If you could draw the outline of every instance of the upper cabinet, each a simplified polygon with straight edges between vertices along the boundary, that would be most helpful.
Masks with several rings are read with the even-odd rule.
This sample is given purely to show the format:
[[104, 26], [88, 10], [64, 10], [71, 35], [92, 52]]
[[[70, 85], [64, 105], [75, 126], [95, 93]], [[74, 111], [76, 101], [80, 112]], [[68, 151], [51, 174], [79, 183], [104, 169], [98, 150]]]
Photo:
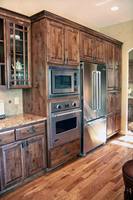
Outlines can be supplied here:
[[5, 30], [5, 20], [6, 22], [5, 18], [0, 15], [0, 89], [6, 89], [7, 87], [7, 76], [6, 78], [7, 74], [6, 61], [6, 45]]
[[59, 64], [75, 65], [79, 65], [80, 60], [79, 57], [79, 31], [73, 28], [66, 26], [63, 25], [63, 24], [48, 20], [47, 20], [46, 24], [47, 34], [47, 62]]
[[31, 26], [30, 19], [24, 16], [19, 15], [13, 13], [9, 11], [4, 11], [0, 10], [0, 89], [19, 88], [27, 88], [31, 87], [31, 41], [30, 43], [31, 37], [31, 32], [30, 28]]
[[9, 67], [8, 80], [8, 87], [11, 88], [26, 88], [31, 86], [30, 67], [31, 63], [30, 62], [30, 56], [31, 52], [30, 45], [30, 24], [18, 20], [16, 21], [11, 20], [7, 20], [7, 45], [8, 43], [7, 50], [7, 66]]
[[104, 63], [105, 61], [105, 44], [104, 40], [103, 40], [99, 38], [97, 38], [92, 35], [82, 32], [80, 32], [80, 59], [83, 61], [94, 62], [98, 63], [96, 62]]

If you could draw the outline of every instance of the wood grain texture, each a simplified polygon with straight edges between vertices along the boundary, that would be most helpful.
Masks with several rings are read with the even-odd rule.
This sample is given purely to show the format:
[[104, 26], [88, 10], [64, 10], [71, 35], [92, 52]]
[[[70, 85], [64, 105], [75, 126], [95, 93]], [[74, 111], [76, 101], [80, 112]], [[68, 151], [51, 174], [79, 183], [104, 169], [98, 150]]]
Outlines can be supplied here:
[[27, 138], [35, 136], [42, 134], [46, 133], [45, 132], [45, 125], [44, 123], [40, 123], [35, 125], [29, 126], [28, 126], [21, 128], [17, 128], [16, 131], [16, 138], [17, 140], [21, 140]]
[[48, 116], [46, 115], [47, 111], [46, 106], [47, 106], [46, 81], [46, 61], [45, 42], [45, 19], [38, 21], [32, 24], [32, 78], [33, 76], [32, 83], [32, 89], [29, 89], [23, 90], [23, 101], [24, 113], [28, 113], [33, 114], [40, 116]]
[[93, 61], [94, 49], [94, 36], [93, 36], [89, 34], [83, 33], [85, 32], [80, 32], [80, 59], [83, 60], [81, 59], [86, 59], [86, 61]]
[[[122, 165], [128, 160], [133, 158], [132, 148], [127, 146], [130, 142], [119, 140], [121, 136], [116, 134], [113, 138], [109, 139], [105, 145], [98, 148], [88, 153], [86, 157], [82, 158], [81, 157], [77, 157], [72, 160], [53, 170], [38, 177], [33, 181], [26, 184], [3, 195], [1, 197], [2, 200], [36, 200], [84, 200], [82, 199], [91, 200], [106, 200], [104, 199], [113, 200], [124, 200], [124, 184], [122, 174]], [[111, 143], [112, 141], [121, 143], [119, 144]]]
[[55, 166], [56, 165], [60, 164], [65, 161], [75, 156], [80, 153], [80, 139], [73, 141], [66, 144], [60, 146], [52, 150], [50, 150], [49, 154], [50, 154], [49, 158], [50, 158], [49, 168], [50, 166], [51, 168]]
[[104, 63], [105, 61], [105, 41], [99, 38], [95, 38], [95, 46], [94, 44], [95, 48], [95, 49], [94, 53], [95, 51], [94, 55], [97, 57], [96, 60], [98, 62]]
[[33, 22], [46, 18], [50, 20], [53, 20], [59, 23], [63, 23], [65, 25], [69, 26], [73, 28], [74, 26], [77, 29], [86, 33], [88, 33], [95, 36], [110, 42], [114, 43], [118, 45], [122, 45], [122, 42], [119, 41], [115, 39], [101, 33], [96, 31], [84, 26], [70, 20], [64, 18], [55, 14], [49, 12], [45, 10], [42, 11], [32, 16], [31, 17], [31, 22]]
[[24, 150], [22, 147], [22, 142], [16, 142], [18, 143], [6, 145], [1, 148], [1, 177], [0, 179], [2, 180], [1, 184], [1, 188], [2, 190], [7, 188], [21, 181], [25, 178], [25, 161]]
[[32, 176], [45, 169], [46, 167], [46, 137], [43, 135], [39, 136], [38, 136], [30, 138], [26, 141], [26, 149], [25, 153], [26, 161], [26, 176], [28, 177]]
[[10, 143], [15, 141], [15, 135], [14, 130], [12, 130], [8, 131], [0, 132], [0, 146], [3, 145]]

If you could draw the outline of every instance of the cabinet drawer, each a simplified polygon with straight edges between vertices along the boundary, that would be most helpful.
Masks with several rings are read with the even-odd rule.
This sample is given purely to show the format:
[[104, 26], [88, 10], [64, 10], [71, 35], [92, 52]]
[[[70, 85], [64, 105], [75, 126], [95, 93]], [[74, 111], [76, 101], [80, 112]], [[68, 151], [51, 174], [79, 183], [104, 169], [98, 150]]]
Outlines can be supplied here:
[[52, 150], [50, 150], [50, 159], [49, 166], [50, 168], [55, 166], [75, 156], [80, 153], [80, 139], [78, 139], [76, 140], [71, 142], [60, 146], [61, 147], [58, 147]]
[[15, 140], [15, 135], [14, 130], [9, 130], [11, 131], [0, 132], [0, 146], [3, 145], [14, 142]]
[[16, 140], [19, 140], [35, 136], [41, 134], [45, 133], [45, 123], [40, 123], [38, 124], [29, 126], [21, 128], [16, 129]]

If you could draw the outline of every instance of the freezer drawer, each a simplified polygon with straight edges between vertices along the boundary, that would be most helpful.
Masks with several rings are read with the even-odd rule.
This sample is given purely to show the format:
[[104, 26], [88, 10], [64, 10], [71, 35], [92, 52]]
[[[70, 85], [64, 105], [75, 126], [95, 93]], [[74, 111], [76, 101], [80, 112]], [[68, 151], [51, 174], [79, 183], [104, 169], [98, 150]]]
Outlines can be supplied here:
[[84, 123], [83, 142], [83, 154], [84, 154], [98, 146], [106, 142], [106, 118], [99, 118], [101, 119], [94, 120], [90, 122], [86, 123]]

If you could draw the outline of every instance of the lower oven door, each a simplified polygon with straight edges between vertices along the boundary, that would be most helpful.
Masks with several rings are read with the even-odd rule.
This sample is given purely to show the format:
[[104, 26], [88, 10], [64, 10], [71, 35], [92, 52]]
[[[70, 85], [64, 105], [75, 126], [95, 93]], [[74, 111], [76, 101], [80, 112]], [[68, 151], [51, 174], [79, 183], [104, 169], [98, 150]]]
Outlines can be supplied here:
[[51, 116], [51, 135], [50, 133], [51, 149], [52, 149], [66, 143], [74, 140], [80, 138], [80, 114], [81, 110], [73, 110], [75, 111], [67, 112], [61, 112], [57, 114], [58, 113], [52, 113]]

